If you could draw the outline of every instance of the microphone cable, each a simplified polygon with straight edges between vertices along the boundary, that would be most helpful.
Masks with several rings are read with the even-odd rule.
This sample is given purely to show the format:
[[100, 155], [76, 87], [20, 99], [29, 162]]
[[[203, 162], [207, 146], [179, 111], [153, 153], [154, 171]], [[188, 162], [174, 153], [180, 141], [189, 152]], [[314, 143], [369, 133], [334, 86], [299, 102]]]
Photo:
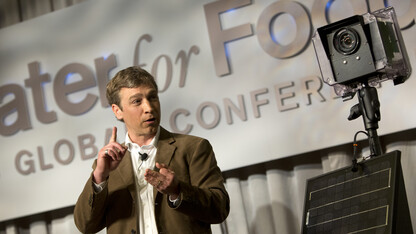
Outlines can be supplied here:
[[139, 166], [137, 167], [140, 168], [144, 161], [146, 161], [148, 158], [148, 154], [147, 153], [143, 153], [143, 154], [139, 152], [139, 154], [141, 162]]
[[355, 133], [353, 143], [353, 150], [352, 169], [350, 169], [354, 172], [358, 171], [357, 154], [357, 148], [358, 146], [357, 141], [357, 137], [359, 133], [363, 133], [364, 134], [368, 137], [369, 136], [367, 132], [363, 131], [359, 131]]

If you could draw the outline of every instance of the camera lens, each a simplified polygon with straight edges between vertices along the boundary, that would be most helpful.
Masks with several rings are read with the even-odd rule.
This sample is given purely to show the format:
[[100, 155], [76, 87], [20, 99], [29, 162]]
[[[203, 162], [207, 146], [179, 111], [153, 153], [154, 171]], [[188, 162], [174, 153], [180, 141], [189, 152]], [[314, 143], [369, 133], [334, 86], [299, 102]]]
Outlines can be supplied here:
[[334, 45], [337, 51], [342, 54], [347, 55], [354, 53], [359, 47], [360, 43], [359, 37], [357, 33], [354, 29], [348, 28], [343, 28], [336, 32], [334, 38]]

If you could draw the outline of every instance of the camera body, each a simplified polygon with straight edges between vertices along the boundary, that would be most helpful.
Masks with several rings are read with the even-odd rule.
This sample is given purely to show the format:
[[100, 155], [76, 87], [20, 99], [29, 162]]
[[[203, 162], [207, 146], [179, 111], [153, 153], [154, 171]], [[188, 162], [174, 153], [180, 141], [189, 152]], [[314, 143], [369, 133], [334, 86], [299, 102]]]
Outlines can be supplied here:
[[411, 73], [411, 68], [409, 60], [394, 10], [391, 6], [374, 12], [350, 17], [322, 27], [318, 28], [312, 39], [322, 76], [323, 81], [329, 85], [333, 86], [337, 95], [344, 97], [353, 96], [358, 90], [364, 86], [376, 87], [380, 83], [387, 80], [393, 80], [395, 85], [405, 82]]

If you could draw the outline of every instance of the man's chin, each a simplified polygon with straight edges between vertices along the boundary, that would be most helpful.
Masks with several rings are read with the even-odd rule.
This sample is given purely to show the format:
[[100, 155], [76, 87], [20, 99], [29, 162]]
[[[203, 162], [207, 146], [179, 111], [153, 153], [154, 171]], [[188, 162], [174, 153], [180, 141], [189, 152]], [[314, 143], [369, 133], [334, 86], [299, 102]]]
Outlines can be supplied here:
[[147, 132], [151, 135], [152, 135], [156, 134], [158, 129], [159, 125], [155, 124], [156, 125], [150, 125], [147, 130]]

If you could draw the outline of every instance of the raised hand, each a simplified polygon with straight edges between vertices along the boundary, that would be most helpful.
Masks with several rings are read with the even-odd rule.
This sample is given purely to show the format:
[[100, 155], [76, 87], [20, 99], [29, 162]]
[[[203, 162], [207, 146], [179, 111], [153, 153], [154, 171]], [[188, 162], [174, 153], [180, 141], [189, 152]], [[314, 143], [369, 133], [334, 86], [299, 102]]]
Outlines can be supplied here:
[[112, 135], [108, 144], [101, 148], [99, 152], [98, 151], [97, 166], [93, 173], [93, 179], [96, 184], [100, 183], [106, 180], [109, 175], [110, 171], [116, 169], [124, 156], [126, 152], [127, 148], [123, 146], [116, 141], [117, 137], [117, 128], [113, 127]]

